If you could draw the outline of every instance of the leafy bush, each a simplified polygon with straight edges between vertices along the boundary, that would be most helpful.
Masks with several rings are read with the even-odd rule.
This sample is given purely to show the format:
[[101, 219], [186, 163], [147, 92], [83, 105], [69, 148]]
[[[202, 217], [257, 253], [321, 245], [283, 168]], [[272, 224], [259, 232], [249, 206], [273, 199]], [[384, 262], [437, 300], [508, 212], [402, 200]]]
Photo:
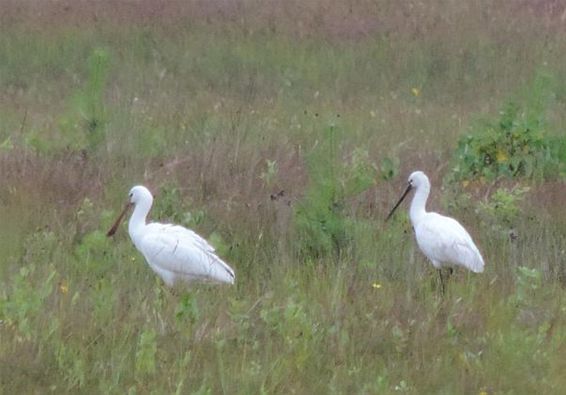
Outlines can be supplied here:
[[162, 187], [157, 194], [158, 198], [155, 199], [152, 212], [152, 216], [157, 221], [166, 223], [169, 222], [185, 226], [191, 228], [200, 224], [203, 222], [206, 216], [205, 212], [201, 210], [189, 210], [191, 202], [184, 198], [179, 188], [172, 184], [169, 184]]
[[346, 229], [348, 225], [346, 210], [346, 200], [368, 189], [373, 185], [376, 171], [375, 167], [369, 160], [368, 152], [362, 149], [356, 149], [352, 154], [349, 162], [343, 163], [338, 157], [337, 135], [338, 131], [335, 126], [330, 126], [325, 132], [323, 140], [318, 143], [308, 157], [308, 167], [310, 178], [310, 184], [303, 199], [296, 208], [294, 215], [295, 224], [298, 235], [298, 242], [303, 253], [320, 255], [341, 250], [348, 243]]
[[550, 96], [548, 88], [550, 77], [539, 73], [535, 81], [526, 104], [522, 106], [512, 101], [506, 104], [500, 114], [498, 119], [481, 121], [472, 126], [471, 133], [461, 138], [458, 144], [454, 159], [455, 165], [452, 171], [451, 180], [461, 181], [482, 178], [490, 180], [500, 177], [513, 178], [518, 177], [535, 178], [546, 178], [559, 176], [564, 170], [566, 165], [566, 139], [562, 137], [551, 137], [546, 134], [545, 110]]
[[500, 188], [490, 196], [488, 200], [484, 202], [479, 202], [477, 206], [477, 210], [485, 223], [490, 225], [492, 230], [496, 231], [498, 235], [508, 236], [508, 232], [515, 227], [521, 219], [522, 210], [521, 205], [525, 195], [529, 191], [529, 187], [517, 187], [512, 189]]

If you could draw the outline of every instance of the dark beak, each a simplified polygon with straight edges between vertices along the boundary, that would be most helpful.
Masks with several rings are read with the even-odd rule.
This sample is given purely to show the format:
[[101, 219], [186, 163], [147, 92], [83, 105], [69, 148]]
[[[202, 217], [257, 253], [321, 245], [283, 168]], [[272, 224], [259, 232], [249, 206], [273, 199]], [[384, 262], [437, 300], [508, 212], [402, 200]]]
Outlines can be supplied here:
[[114, 235], [118, 228], [120, 224], [126, 215], [129, 209], [133, 204], [129, 202], [127, 202], [123, 210], [113, 225], [107, 233], [107, 237], [110, 237]]
[[386, 222], [391, 218], [395, 211], [399, 206], [411, 190], [413, 185], [409, 184], [397, 203], [395, 205], [388, 215], [386, 219]]

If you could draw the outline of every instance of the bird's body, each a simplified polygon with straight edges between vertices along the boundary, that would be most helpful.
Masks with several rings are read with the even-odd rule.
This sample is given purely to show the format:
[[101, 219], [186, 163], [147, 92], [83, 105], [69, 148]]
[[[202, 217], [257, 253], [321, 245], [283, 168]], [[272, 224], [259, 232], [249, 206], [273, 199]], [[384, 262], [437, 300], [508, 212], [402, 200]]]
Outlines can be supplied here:
[[443, 266], [458, 265], [477, 273], [483, 272], [484, 263], [481, 255], [467, 231], [455, 219], [432, 212], [430, 212], [417, 223], [413, 222], [413, 225], [418, 246], [424, 254], [432, 263], [435, 268], [439, 269]]
[[[153, 198], [148, 189], [142, 186], [136, 186], [130, 191], [129, 204], [135, 206], [134, 211], [128, 225], [129, 234], [135, 246], [142, 254], [154, 272], [159, 275], [168, 286], [173, 286], [178, 282], [209, 281], [233, 284], [235, 277], [233, 269], [217, 256], [213, 247], [204, 239], [194, 232], [181, 226], [169, 224], [152, 223], [146, 224], [146, 218], [152, 206]], [[126, 211], [126, 208], [113, 228], [108, 232], [109, 236], [113, 234]]]
[[412, 188], [417, 189], [411, 203], [409, 215], [415, 234], [418, 246], [424, 254], [432, 263], [435, 268], [440, 269], [445, 266], [461, 266], [475, 273], [481, 273], [484, 269], [484, 262], [481, 254], [469, 234], [459, 222], [452, 218], [435, 213], [426, 211], [426, 204], [430, 191], [430, 183], [428, 178], [422, 171], [417, 171], [410, 174], [408, 187], [389, 215], [388, 220]]

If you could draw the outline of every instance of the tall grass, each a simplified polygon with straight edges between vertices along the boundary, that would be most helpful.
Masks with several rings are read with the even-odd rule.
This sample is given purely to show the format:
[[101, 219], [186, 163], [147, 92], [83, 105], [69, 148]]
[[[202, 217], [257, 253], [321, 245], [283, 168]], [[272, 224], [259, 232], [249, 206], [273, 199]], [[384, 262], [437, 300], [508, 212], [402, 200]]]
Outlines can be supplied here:
[[[550, 5], [432, 2], [427, 6], [382, 0], [373, 2], [168, 2], [159, 10], [147, 0], [132, 8], [119, 1], [111, 11], [92, 3], [83, 7], [31, 1], [5, 7], [0, 37], [0, 226], [0, 387], [2, 393], [361, 393], [365, 394], [410, 393], [560, 393], [565, 385], [566, 297], [566, 218], [562, 209], [564, 186], [560, 180], [476, 181], [460, 196], [446, 194], [441, 181], [449, 171], [459, 138], [477, 118], [497, 119], [502, 103], [524, 92], [540, 70], [553, 75], [546, 133], [560, 137], [564, 120], [564, 35], [559, 10]], [[146, 183], [157, 196], [152, 218], [187, 225], [209, 238], [238, 273], [234, 287], [200, 285], [170, 290], [159, 281], [130, 242], [124, 227], [112, 241], [104, 235], [132, 184]], [[458, 217], [474, 236], [486, 260], [486, 273], [477, 276], [457, 269], [442, 298], [434, 271], [417, 248], [405, 213], [386, 225], [382, 221], [411, 169], [426, 170], [434, 184], [429, 208]]]

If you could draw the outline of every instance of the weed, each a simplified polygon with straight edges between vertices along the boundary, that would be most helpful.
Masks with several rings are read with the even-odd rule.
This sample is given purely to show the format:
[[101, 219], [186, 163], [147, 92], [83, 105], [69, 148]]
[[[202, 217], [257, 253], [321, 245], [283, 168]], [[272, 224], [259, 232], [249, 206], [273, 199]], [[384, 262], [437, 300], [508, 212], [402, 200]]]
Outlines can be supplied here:
[[517, 187], [510, 190], [504, 188], [500, 188], [490, 196], [488, 202], [478, 202], [478, 212], [485, 223], [490, 225], [493, 230], [501, 235], [508, 236], [509, 231], [516, 227], [520, 221], [520, 217], [523, 213], [521, 205], [525, 195], [530, 189], [527, 187]]
[[136, 374], [141, 378], [146, 375], [150, 375], [156, 372], [156, 360], [157, 348], [156, 337], [157, 335], [155, 331], [151, 329], [145, 329], [140, 334], [136, 352], [135, 365]]
[[346, 203], [347, 199], [357, 195], [371, 187], [374, 181], [374, 167], [369, 160], [367, 151], [358, 149], [353, 152], [349, 163], [341, 162], [339, 154], [339, 131], [336, 126], [330, 126], [325, 130], [322, 140], [318, 141], [308, 159], [310, 184], [303, 199], [295, 211], [295, 225], [297, 229], [298, 243], [302, 252], [312, 255], [323, 255], [333, 252], [338, 253], [346, 247], [348, 243], [347, 229], [348, 225], [348, 217]]
[[498, 119], [481, 121], [472, 126], [471, 133], [460, 139], [454, 160], [455, 165], [450, 176], [454, 181], [467, 181], [480, 178], [491, 180], [501, 177], [512, 178], [520, 177], [542, 179], [557, 177], [564, 171], [565, 162], [560, 158], [564, 155], [561, 151], [566, 143], [566, 139], [549, 138], [545, 130], [547, 126], [545, 115], [547, 110], [549, 83], [549, 77], [540, 73], [535, 80], [533, 89], [529, 94], [529, 101], [523, 107], [515, 102], [508, 102], [500, 112]]
[[36, 270], [35, 265], [28, 265], [20, 268], [18, 273], [14, 276], [9, 296], [0, 301], [0, 314], [5, 324], [16, 327], [18, 335], [25, 339], [30, 340], [39, 334], [36, 331], [38, 317], [47, 297], [53, 292], [53, 282], [56, 275], [56, 271], [52, 270], [47, 276], [41, 287], [36, 288], [30, 283], [30, 278]]
[[108, 51], [102, 48], [98, 48], [93, 50], [87, 61], [87, 79], [84, 87], [77, 91], [72, 98], [66, 113], [59, 118], [59, 136], [55, 140], [52, 135], [47, 135], [39, 130], [32, 130], [26, 137], [27, 144], [42, 152], [52, 152], [64, 148], [75, 150], [86, 150], [93, 152], [105, 140], [107, 128], [107, 116], [104, 101], [104, 96], [109, 69], [110, 57]]
[[269, 188], [273, 183], [276, 176], [277, 176], [278, 170], [277, 162], [275, 161], [267, 160], [266, 163], [266, 170], [261, 173], [260, 177], [265, 183]]
[[171, 184], [163, 186], [156, 197], [154, 207], [151, 214], [160, 221], [168, 221], [172, 223], [179, 224], [190, 228], [202, 223], [206, 217], [205, 211], [199, 210], [189, 210], [190, 202], [181, 193], [180, 189], [176, 186]]
[[527, 303], [531, 298], [533, 293], [541, 287], [542, 277], [540, 272], [535, 268], [528, 268], [520, 265], [517, 269], [517, 290], [515, 296], [515, 301], [518, 303]]
[[387, 157], [382, 160], [379, 168], [380, 172], [380, 175], [383, 180], [388, 181], [398, 176], [399, 170], [400, 162], [398, 158], [389, 158]]
[[175, 316], [179, 324], [183, 324], [186, 322], [194, 322], [198, 320], [199, 316], [199, 310], [195, 299], [189, 294], [184, 294], [181, 299], [178, 303], [175, 312]]

